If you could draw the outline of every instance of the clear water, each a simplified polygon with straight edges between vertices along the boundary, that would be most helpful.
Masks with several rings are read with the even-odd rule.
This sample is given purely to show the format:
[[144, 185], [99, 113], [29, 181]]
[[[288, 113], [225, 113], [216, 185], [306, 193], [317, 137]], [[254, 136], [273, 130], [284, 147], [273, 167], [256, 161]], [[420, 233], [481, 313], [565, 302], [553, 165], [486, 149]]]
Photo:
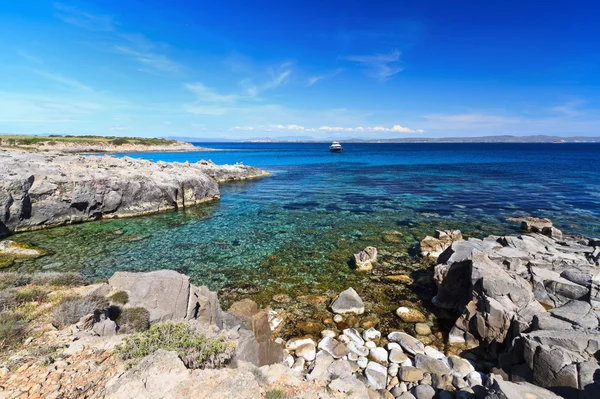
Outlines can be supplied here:
[[[273, 176], [259, 180], [223, 184], [221, 201], [186, 210], [130, 219], [110, 220], [19, 234], [14, 238], [50, 250], [49, 256], [21, 263], [17, 267], [23, 270], [78, 270], [92, 277], [106, 278], [116, 270], [145, 271], [166, 268], [178, 270], [191, 276], [194, 282], [220, 290], [224, 298], [250, 296], [267, 305], [275, 293], [287, 293], [294, 298], [304, 295], [331, 295], [352, 285], [376, 303], [374, 313], [386, 313], [401, 300], [418, 301], [418, 297], [431, 295], [432, 288], [423, 267], [427, 264], [411, 256], [418, 241], [439, 228], [458, 228], [470, 236], [516, 233], [519, 227], [505, 219], [529, 214], [551, 218], [563, 231], [600, 237], [600, 144], [344, 144], [344, 153], [328, 153], [328, 144], [237, 143], [199, 144], [224, 151], [189, 153], [142, 153], [128, 155], [154, 160], [195, 162], [202, 158], [211, 159], [218, 164], [241, 162], [268, 170]], [[346, 263], [351, 254], [372, 244], [382, 251], [382, 262], [374, 274], [366, 275], [353, 272]], [[410, 290], [383, 283], [379, 275], [408, 272], [418, 281]]]

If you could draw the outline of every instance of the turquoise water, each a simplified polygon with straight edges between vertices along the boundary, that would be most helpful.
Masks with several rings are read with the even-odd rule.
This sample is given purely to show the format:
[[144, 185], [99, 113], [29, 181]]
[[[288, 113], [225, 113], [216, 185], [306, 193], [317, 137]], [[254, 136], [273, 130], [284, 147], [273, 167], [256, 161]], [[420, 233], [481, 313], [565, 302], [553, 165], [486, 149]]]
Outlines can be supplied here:
[[[413, 257], [415, 246], [420, 239], [439, 228], [458, 228], [470, 236], [516, 233], [519, 227], [505, 219], [530, 214], [553, 219], [558, 227], [567, 232], [600, 237], [600, 144], [345, 144], [343, 154], [329, 154], [326, 144], [211, 143], [202, 145], [225, 149], [213, 152], [128, 154], [133, 157], [169, 161], [196, 161], [209, 158], [218, 164], [241, 162], [268, 170], [273, 176], [257, 180], [224, 184], [220, 201], [191, 209], [138, 218], [103, 221], [19, 234], [14, 238], [49, 250], [50, 255], [17, 265], [21, 270], [78, 270], [93, 278], [106, 278], [116, 270], [145, 271], [166, 268], [178, 270], [191, 276], [194, 282], [219, 290], [224, 299], [250, 296], [267, 305], [272, 295], [285, 292], [294, 297], [305, 295], [332, 295], [350, 285], [361, 288], [365, 297], [385, 299], [395, 303], [433, 294], [433, 288], [423, 268], [427, 263]], [[373, 274], [363, 275], [352, 271], [346, 263], [351, 254], [369, 245], [377, 246], [383, 255], [379, 266]], [[418, 281], [410, 290], [383, 283], [379, 276], [393, 273], [409, 273]]]

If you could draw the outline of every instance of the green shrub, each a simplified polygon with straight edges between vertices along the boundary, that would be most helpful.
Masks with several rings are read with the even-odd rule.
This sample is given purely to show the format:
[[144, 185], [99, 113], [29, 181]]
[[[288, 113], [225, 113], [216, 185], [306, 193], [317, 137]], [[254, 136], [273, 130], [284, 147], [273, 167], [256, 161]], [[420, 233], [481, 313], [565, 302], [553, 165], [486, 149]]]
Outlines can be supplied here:
[[116, 138], [112, 140], [111, 139], [111, 143], [118, 146], [121, 145], [129, 143], [129, 141], [125, 138]]
[[40, 303], [44, 302], [47, 298], [48, 292], [41, 288], [37, 287], [27, 288], [17, 291], [16, 295], [16, 299], [19, 305], [31, 302], [36, 302]]
[[17, 289], [5, 289], [0, 291], [0, 313], [4, 310], [9, 310], [14, 308], [18, 306], [17, 295]]
[[47, 272], [43, 273], [35, 274], [31, 276], [31, 284], [38, 285], [61, 286], [69, 287], [76, 286], [82, 286], [90, 284], [88, 280], [78, 273], [74, 272]]
[[285, 398], [285, 394], [282, 390], [276, 389], [275, 390], [271, 390], [266, 392], [265, 397], [265, 399], [283, 399]]
[[31, 275], [27, 274], [12, 272], [0, 272], [0, 290], [2, 290], [13, 287], [17, 287], [24, 286], [30, 283], [31, 279]]
[[218, 367], [227, 363], [231, 358], [235, 345], [231, 342], [227, 341], [222, 338], [209, 338], [202, 334], [196, 332], [192, 326], [184, 322], [173, 323], [167, 322], [153, 325], [150, 329], [127, 338], [121, 346], [117, 347], [117, 351], [123, 360], [136, 363], [146, 356], [160, 349], [171, 351], [176, 351], [186, 366], [192, 369]]
[[61, 326], [70, 325], [78, 322], [82, 317], [92, 313], [103, 312], [109, 305], [108, 301], [104, 297], [96, 295], [83, 296], [85, 297], [76, 296], [63, 298], [54, 313], [53, 321], [56, 325]]
[[129, 298], [127, 292], [123, 291], [118, 291], [108, 297], [108, 300], [113, 303], [125, 304], [128, 302]]
[[148, 330], [150, 326], [149, 319], [149, 314], [148, 310], [142, 307], [137, 307], [133, 308], [123, 308], [116, 320], [115, 320], [119, 328], [119, 333], [125, 334], [139, 332]]
[[0, 349], [8, 348], [20, 343], [25, 337], [27, 332], [26, 329], [25, 317], [22, 313], [6, 311], [0, 313]]

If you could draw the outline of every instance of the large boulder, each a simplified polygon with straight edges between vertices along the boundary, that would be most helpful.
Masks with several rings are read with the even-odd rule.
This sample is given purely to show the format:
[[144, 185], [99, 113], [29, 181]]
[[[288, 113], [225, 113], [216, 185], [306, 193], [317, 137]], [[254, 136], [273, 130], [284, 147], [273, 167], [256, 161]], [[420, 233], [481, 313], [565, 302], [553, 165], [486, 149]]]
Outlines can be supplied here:
[[190, 292], [190, 284], [189, 277], [172, 270], [160, 270], [146, 273], [116, 272], [109, 280], [109, 286], [114, 291], [126, 291], [129, 297], [128, 304], [133, 307], [144, 307], [149, 311], [150, 323], [169, 320], [183, 320], [187, 315]]

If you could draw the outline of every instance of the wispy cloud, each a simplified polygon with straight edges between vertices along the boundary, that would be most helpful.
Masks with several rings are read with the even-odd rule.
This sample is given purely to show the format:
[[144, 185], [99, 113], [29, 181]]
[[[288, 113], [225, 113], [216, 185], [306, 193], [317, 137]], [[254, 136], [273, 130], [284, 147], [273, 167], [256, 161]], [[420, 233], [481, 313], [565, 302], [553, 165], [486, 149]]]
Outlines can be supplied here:
[[476, 124], [488, 124], [511, 123], [517, 123], [522, 122], [522, 118], [511, 116], [477, 113], [466, 113], [462, 114], [434, 114], [424, 115], [425, 119], [450, 123], [467, 125]]
[[59, 74], [44, 71], [35, 69], [33, 71], [39, 75], [49, 79], [59, 84], [64, 87], [85, 91], [91, 92], [95, 91], [90, 87], [85, 85], [76, 80]]
[[584, 103], [583, 101], [579, 100], [572, 100], [560, 105], [558, 105], [552, 108], [552, 111], [559, 114], [570, 117], [573, 117], [581, 115], [583, 113], [580, 108]]
[[323, 125], [317, 128], [315, 127], [305, 127], [301, 125], [293, 124], [289, 124], [285, 125], [281, 124], [268, 124], [270, 125], [250, 126], [237, 126], [232, 129], [235, 130], [242, 130], [246, 131], [261, 130], [269, 131], [278, 130], [284, 130], [300, 132], [362, 132], [381, 132], [404, 133], [422, 133], [425, 131], [421, 129], [412, 129], [398, 125], [394, 125], [390, 127], [379, 126], [365, 127], [360, 126], [356, 127], [346, 127]]
[[397, 50], [394, 50], [387, 54], [380, 54], [360, 56], [352, 56], [340, 57], [344, 60], [356, 62], [365, 68], [370, 76], [374, 77], [381, 80], [386, 80], [392, 76], [400, 72], [405, 68], [400, 65], [400, 57], [401, 53]]
[[144, 36], [140, 34], [121, 34], [120, 37], [125, 40], [125, 44], [121, 44], [114, 46], [114, 50], [121, 54], [129, 56], [144, 66], [151, 70], [141, 69], [143, 71], [150, 72], [155, 71], [171, 73], [177, 72], [181, 69], [179, 64], [171, 59], [160, 51], [169, 47], [162, 43], [156, 43], [148, 39]]
[[322, 80], [334, 77], [343, 71], [342, 70], [341, 68], [340, 68], [335, 71], [331, 73], [320, 75], [309, 77], [307, 80], [307, 86], [311, 86]]
[[241, 87], [245, 90], [248, 96], [254, 97], [260, 94], [261, 92], [273, 89], [286, 84], [289, 80], [292, 74], [292, 68], [293, 64], [290, 62], [285, 62], [277, 67], [269, 67], [267, 70], [269, 77], [269, 79], [257, 85], [254, 78], [244, 78], [239, 83]]
[[44, 62], [39, 58], [22, 49], [20, 49], [16, 51], [19, 56], [32, 63], [39, 64], [44, 64]]
[[76, 26], [82, 28], [93, 31], [111, 31], [115, 29], [115, 25], [114, 18], [109, 15], [98, 15], [83, 11], [75, 7], [66, 5], [61, 3], [54, 3], [54, 7], [56, 11], [55, 16], [65, 22]]

